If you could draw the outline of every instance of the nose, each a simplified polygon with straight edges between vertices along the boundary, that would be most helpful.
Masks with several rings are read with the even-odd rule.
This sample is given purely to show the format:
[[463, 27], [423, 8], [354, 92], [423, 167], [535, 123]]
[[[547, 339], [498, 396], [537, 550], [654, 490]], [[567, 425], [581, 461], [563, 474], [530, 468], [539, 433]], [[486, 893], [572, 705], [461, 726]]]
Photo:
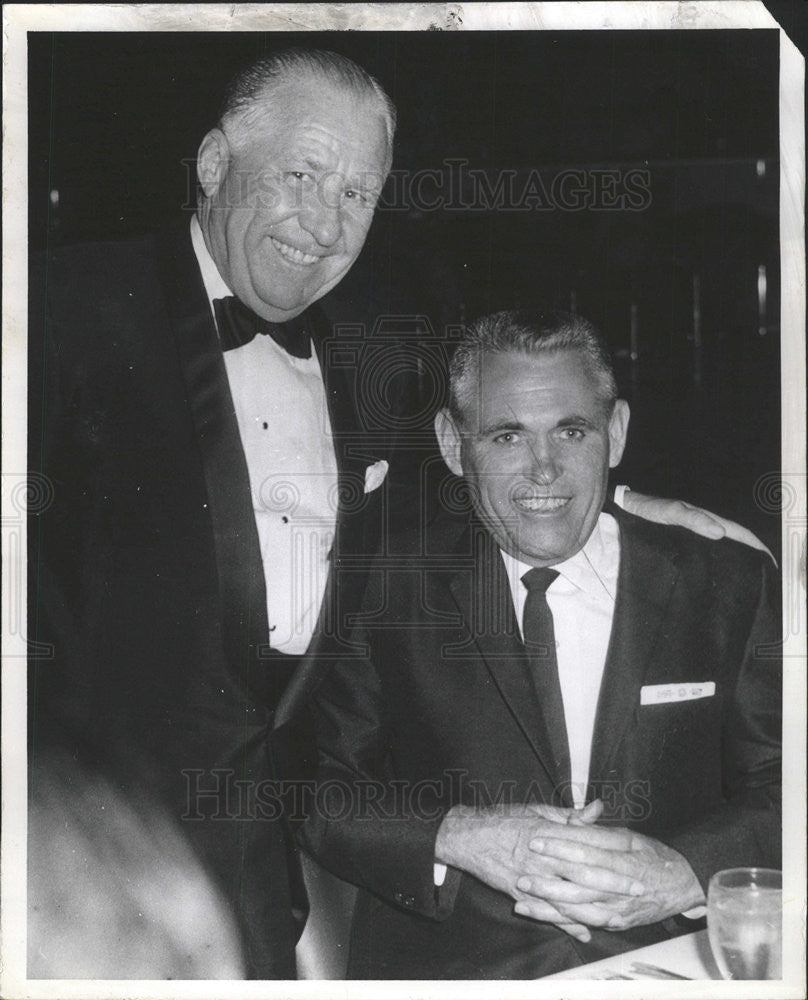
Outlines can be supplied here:
[[542, 485], [550, 485], [558, 478], [562, 471], [557, 450], [551, 442], [544, 441], [534, 444], [531, 453], [529, 476], [536, 482]]
[[320, 247], [329, 247], [335, 245], [342, 235], [342, 225], [341, 208], [338, 194], [326, 186], [321, 186], [308, 200], [299, 217], [300, 226], [315, 239]]

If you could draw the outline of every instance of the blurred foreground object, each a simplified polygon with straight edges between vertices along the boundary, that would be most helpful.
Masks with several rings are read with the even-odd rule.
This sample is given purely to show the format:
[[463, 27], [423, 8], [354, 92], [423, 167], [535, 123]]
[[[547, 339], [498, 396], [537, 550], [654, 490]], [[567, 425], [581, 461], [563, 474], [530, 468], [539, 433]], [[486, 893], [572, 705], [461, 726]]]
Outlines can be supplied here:
[[235, 926], [220, 895], [178, 828], [142, 793], [126, 794], [105, 778], [89, 772], [66, 752], [49, 752], [39, 757], [32, 769], [28, 851], [28, 977], [79, 979], [243, 979], [244, 967]]

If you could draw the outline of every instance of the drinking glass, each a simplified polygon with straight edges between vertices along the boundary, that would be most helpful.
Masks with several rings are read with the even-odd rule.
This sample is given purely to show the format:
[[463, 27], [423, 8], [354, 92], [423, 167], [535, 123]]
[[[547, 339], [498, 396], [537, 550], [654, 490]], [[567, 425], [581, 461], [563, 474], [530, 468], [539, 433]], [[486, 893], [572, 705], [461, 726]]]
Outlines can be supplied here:
[[707, 916], [709, 940], [713, 954], [724, 978], [736, 980], [770, 980], [782, 978], [782, 873], [776, 870], [750, 867], [720, 871], [711, 878], [708, 890]]

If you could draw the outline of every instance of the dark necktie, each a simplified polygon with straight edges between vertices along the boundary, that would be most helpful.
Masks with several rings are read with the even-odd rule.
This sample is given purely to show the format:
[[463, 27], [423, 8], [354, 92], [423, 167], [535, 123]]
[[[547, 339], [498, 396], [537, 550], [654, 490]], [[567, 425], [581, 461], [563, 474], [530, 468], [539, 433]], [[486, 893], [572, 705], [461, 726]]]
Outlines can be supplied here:
[[563, 702], [558, 673], [553, 617], [546, 598], [546, 591], [559, 574], [551, 568], [533, 568], [521, 577], [528, 592], [525, 603], [523, 619], [523, 631], [525, 646], [531, 661], [540, 702], [553, 754], [556, 771], [560, 785], [554, 798], [557, 804], [568, 804], [571, 778], [569, 748]]
[[223, 351], [233, 350], [250, 342], [259, 334], [268, 335], [291, 355], [300, 358], [311, 358], [311, 347], [309, 331], [305, 313], [284, 324], [275, 324], [263, 319], [234, 296], [228, 296], [221, 299], [213, 299], [213, 305], [217, 326]]

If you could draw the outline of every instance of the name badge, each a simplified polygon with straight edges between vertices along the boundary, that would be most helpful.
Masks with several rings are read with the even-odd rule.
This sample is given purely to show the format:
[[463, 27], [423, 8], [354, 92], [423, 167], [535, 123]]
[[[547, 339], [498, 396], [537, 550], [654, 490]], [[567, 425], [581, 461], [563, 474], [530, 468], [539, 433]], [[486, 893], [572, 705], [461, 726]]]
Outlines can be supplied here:
[[675, 684], [648, 685], [641, 688], [641, 705], [650, 705], [700, 699], [715, 695], [715, 681], [696, 683], [690, 682]]

